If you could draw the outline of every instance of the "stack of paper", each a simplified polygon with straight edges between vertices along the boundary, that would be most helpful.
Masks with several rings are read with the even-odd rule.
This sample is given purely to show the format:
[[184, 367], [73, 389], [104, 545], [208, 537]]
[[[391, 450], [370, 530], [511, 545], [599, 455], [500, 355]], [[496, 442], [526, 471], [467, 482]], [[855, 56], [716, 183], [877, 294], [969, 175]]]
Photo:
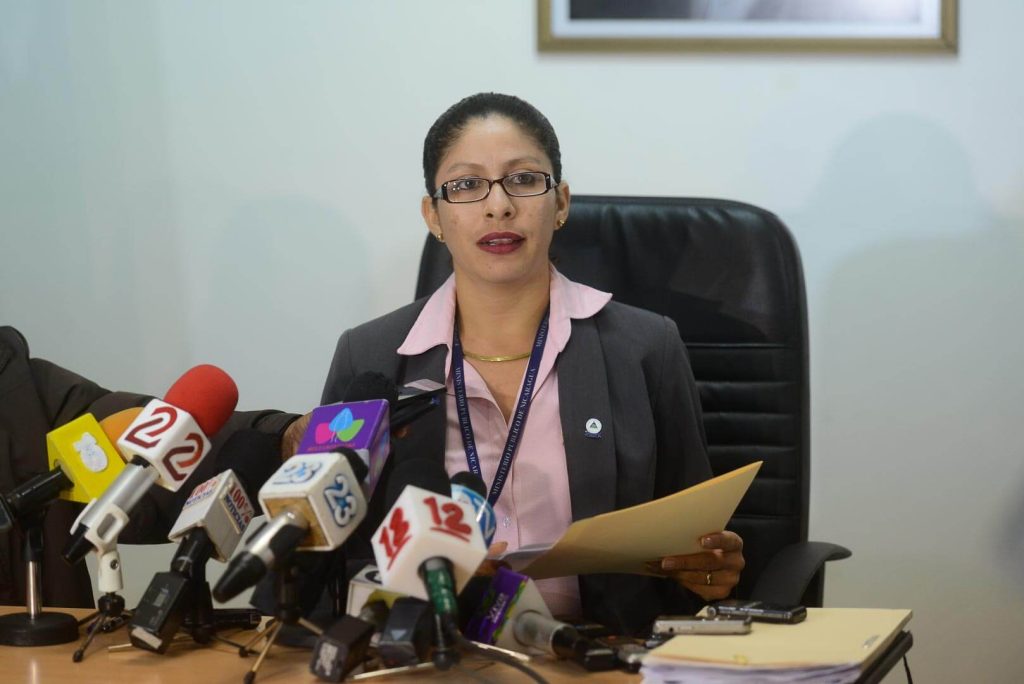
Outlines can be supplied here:
[[793, 625], [755, 623], [749, 635], [680, 635], [654, 650], [645, 658], [642, 670], [645, 684], [701, 682], [724, 683], [747, 682], [814, 682], [841, 684], [855, 681], [866, 666], [882, 653], [911, 618], [910, 610], [878, 609], [809, 608], [806, 621]]

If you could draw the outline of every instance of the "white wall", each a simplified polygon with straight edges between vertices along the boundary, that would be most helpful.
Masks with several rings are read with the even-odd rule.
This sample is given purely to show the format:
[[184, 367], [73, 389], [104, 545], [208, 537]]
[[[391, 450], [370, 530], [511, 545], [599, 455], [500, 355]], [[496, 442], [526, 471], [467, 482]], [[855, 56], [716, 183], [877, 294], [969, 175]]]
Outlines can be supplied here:
[[[392, 0], [369, 2], [4, 2], [0, 8], [0, 319], [24, 331], [36, 353], [114, 387], [160, 394], [190, 364], [210, 361], [224, 366], [240, 384], [243, 408], [307, 409], [317, 401], [336, 336], [344, 329], [410, 300], [423, 233], [418, 213], [421, 141], [432, 119], [461, 96], [486, 89], [517, 93], [542, 108], [561, 135], [567, 177], [576, 192], [731, 197], [770, 207], [791, 227], [803, 252], [810, 308], [813, 435], [812, 537], [846, 543], [856, 555], [829, 570], [828, 604], [905, 606], [914, 608], [912, 665], [921, 682], [1012, 681], [1024, 674], [1019, 638], [1024, 629], [1024, 443], [1017, 430], [1024, 391], [1024, 323], [1020, 303], [1024, 282], [1024, 87], [1022, 83], [1024, 4], [986, 0], [961, 3], [961, 51], [957, 56], [619, 55], [538, 55], [533, 2], [494, 1], [450, 4]], [[164, 558], [146, 550], [127, 557], [130, 602]]]

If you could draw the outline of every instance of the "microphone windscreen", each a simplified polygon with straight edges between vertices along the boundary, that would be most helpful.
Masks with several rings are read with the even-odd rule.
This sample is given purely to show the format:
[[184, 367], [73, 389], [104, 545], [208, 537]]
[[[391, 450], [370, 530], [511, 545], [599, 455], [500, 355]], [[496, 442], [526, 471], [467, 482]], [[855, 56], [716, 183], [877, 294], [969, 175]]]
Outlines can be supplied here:
[[378, 372], [364, 372], [355, 376], [346, 390], [343, 398], [343, 402], [353, 402], [383, 399], [389, 401], [389, 406], [393, 411], [398, 399], [397, 387], [393, 380], [385, 375]]
[[234, 411], [238, 400], [238, 390], [236, 384], [226, 372], [213, 365], [203, 364], [194, 367], [186, 372], [173, 384], [164, 397], [165, 402], [183, 410], [190, 414], [207, 437], [211, 437], [219, 431]]
[[117, 440], [122, 436], [127, 428], [143, 410], [143, 407], [132, 407], [117, 412], [106, 417], [99, 421], [100, 427], [111, 441], [116, 444]]
[[338, 447], [332, 450], [334, 453], [338, 453], [345, 457], [352, 469], [354, 475], [360, 483], [364, 482], [369, 471], [367, 464], [363, 460], [355, 450], [348, 447]]
[[386, 496], [386, 506], [389, 511], [407, 486], [412, 485], [447, 497], [450, 493], [450, 482], [441, 464], [433, 460], [424, 458], [413, 458], [397, 464], [388, 481]]
[[485, 499], [488, 493], [484, 482], [481, 477], [469, 471], [461, 471], [451, 478], [451, 484], [464, 486]]
[[281, 467], [280, 436], [267, 434], [254, 429], [246, 429], [233, 433], [223, 445], [215, 458], [216, 472], [222, 472], [229, 469], [234, 473], [251, 502], [257, 502], [259, 488]]

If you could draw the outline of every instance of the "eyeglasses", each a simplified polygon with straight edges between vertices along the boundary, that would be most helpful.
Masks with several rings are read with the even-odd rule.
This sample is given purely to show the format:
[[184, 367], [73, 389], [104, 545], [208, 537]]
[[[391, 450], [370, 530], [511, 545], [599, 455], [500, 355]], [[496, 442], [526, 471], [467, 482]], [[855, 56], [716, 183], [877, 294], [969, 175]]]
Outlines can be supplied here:
[[500, 183], [509, 196], [522, 197], [542, 195], [550, 190], [555, 185], [550, 175], [542, 172], [517, 172], [498, 179], [490, 180], [477, 177], [466, 177], [444, 182], [432, 196], [436, 199], [442, 199], [450, 203], [469, 203], [483, 200], [490, 194], [493, 184]]

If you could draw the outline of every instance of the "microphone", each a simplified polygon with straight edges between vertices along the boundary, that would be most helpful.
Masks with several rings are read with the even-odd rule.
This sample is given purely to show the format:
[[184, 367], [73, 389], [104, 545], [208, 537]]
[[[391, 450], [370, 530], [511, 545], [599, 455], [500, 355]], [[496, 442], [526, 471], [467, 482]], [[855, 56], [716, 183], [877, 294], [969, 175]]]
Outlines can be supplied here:
[[385, 668], [408, 667], [428, 660], [433, 641], [434, 621], [434, 612], [429, 603], [420, 599], [409, 597], [401, 597], [394, 602], [378, 641], [377, 647], [378, 655]]
[[48, 458], [51, 470], [30, 479], [0, 498], [0, 531], [16, 522], [41, 511], [58, 498], [85, 503], [101, 495], [115, 480], [126, 465], [97, 420], [90, 414], [85, 414], [52, 431], [46, 435]]
[[[436, 646], [433, 660], [439, 669], [446, 670], [457, 661], [457, 653], [450, 641], [452, 634], [458, 631], [456, 594], [466, 584], [485, 557], [487, 550], [480, 528], [475, 522], [475, 512], [469, 504], [458, 502], [445, 495], [409, 483], [397, 497], [384, 521], [373, 534], [371, 543], [384, 588], [429, 601], [435, 610]], [[415, 482], [434, 482], [435, 489], [442, 479], [441, 491], [451, 491], [440, 464], [424, 459], [414, 459], [396, 466], [388, 491], [390, 500], [401, 483], [400, 474]]]
[[342, 447], [352, 449], [359, 455], [368, 469], [364, 490], [367, 499], [372, 496], [390, 451], [390, 428], [389, 419], [390, 407], [399, 401], [395, 383], [382, 374], [374, 372], [365, 372], [356, 376], [346, 390], [343, 402], [318, 407], [313, 409], [308, 427], [300, 443], [297, 454], [308, 454], [330, 452]]
[[421, 379], [405, 385], [398, 390], [397, 403], [392, 403], [391, 430], [395, 432], [415, 421], [439, 406], [445, 391], [445, 385], [426, 379]]
[[73, 525], [71, 536], [61, 555], [70, 563], [78, 563], [91, 550], [103, 551], [113, 547], [133, 508], [154, 483], [176, 492], [209, 451], [210, 439], [226, 422], [237, 404], [238, 394], [236, 385], [225, 372], [212, 365], [200, 365], [189, 370], [168, 390], [164, 401], [153, 399], [146, 405], [116, 443], [129, 462], [101, 496], [90, 501]]
[[[124, 409], [108, 416], [100, 421], [100, 425], [106, 435], [112, 442], [116, 442], [119, 437], [125, 433], [128, 428], [143, 410], [143, 407], [131, 407], [133, 408]], [[118, 453], [125, 462], [128, 460], [118, 448]]]
[[378, 590], [372, 593], [357, 616], [344, 615], [324, 631], [315, 644], [309, 670], [319, 678], [327, 681], [340, 682], [353, 670], [364, 661], [374, 633], [384, 630], [392, 605], [399, 595]]
[[253, 430], [243, 430], [231, 435], [216, 458], [219, 474], [197, 486], [187, 499], [168, 539], [181, 542], [171, 562], [171, 571], [156, 574], [145, 591], [134, 614], [130, 631], [131, 642], [138, 647], [164, 653], [184, 621], [189, 610], [196, 602], [209, 603], [209, 593], [205, 579], [205, 567], [211, 556], [224, 563], [229, 559], [255, 512], [252, 503], [260, 486], [270, 477], [279, 461], [280, 438]]
[[485, 483], [480, 476], [468, 471], [461, 471], [451, 478], [451, 496], [454, 500], [470, 504], [475, 512], [475, 518], [481, 530], [485, 544], [489, 548], [496, 531], [496, 515], [491, 505], [487, 499], [487, 491]]
[[339, 548], [356, 528], [366, 515], [366, 504], [360, 484], [367, 471], [361, 459], [351, 449], [342, 449], [340, 453], [305, 454], [294, 456], [281, 466], [259, 492], [259, 501], [268, 521], [246, 538], [246, 548], [232, 559], [213, 591], [213, 596], [220, 602], [227, 601], [258, 582], [269, 571], [278, 569], [295, 550], [328, 551]]
[[463, 634], [471, 640], [533, 655], [540, 653], [571, 659], [590, 671], [615, 669], [617, 662], [614, 650], [583, 636], [572, 625], [553, 619], [539, 591], [531, 578], [503, 567], [497, 571], [482, 601], [467, 624]]

